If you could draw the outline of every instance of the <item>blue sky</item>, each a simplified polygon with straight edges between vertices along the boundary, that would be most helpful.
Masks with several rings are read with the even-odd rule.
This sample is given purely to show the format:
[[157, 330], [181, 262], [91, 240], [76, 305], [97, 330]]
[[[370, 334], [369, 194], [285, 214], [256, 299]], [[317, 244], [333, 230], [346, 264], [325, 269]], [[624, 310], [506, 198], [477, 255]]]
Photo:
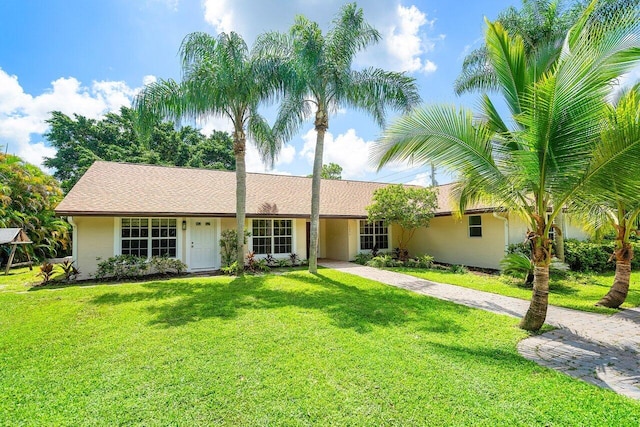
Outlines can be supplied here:
[[[287, 31], [296, 14], [304, 14], [326, 29], [344, 1], [326, 0], [49, 0], [2, 0], [0, 6], [0, 145], [34, 164], [41, 164], [43, 156], [51, 156], [54, 152], [43, 137], [50, 111], [59, 110], [70, 115], [74, 113], [96, 118], [130, 103], [133, 96], [143, 85], [157, 78], [180, 78], [177, 52], [184, 35], [194, 31], [205, 31], [212, 34], [231, 30], [239, 32], [250, 45], [259, 33], [270, 30]], [[479, 1], [405, 0], [365, 0], [357, 3], [364, 9], [366, 19], [383, 34], [383, 41], [358, 57], [355, 67], [376, 66], [409, 73], [417, 79], [421, 96], [426, 103], [442, 102], [474, 106], [476, 96], [457, 97], [452, 90], [453, 81], [459, 73], [464, 55], [481, 42], [485, 16], [493, 20], [500, 11], [519, 2], [506, 0]], [[325, 147], [325, 163], [334, 162], [344, 167], [343, 178], [386, 182], [427, 183], [427, 168], [402, 165], [377, 172], [368, 162], [368, 152], [381, 130], [368, 116], [346, 110], [332, 117]], [[315, 136], [310, 122], [285, 146], [273, 172], [298, 175], [310, 174]], [[266, 172], [254, 149], [248, 151], [248, 170], [258, 172]], [[231, 129], [225, 120], [214, 118], [202, 124], [203, 129]], [[437, 178], [442, 183], [451, 179], [443, 175]], [[272, 117], [273, 107], [264, 113]]]

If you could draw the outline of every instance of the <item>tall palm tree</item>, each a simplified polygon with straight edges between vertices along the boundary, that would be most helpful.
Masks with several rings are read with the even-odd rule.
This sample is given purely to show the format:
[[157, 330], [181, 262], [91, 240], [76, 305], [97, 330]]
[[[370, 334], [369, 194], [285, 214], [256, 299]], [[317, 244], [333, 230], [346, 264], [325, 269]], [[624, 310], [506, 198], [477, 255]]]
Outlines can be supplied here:
[[246, 202], [246, 177], [245, 154], [247, 137], [252, 137], [264, 159], [272, 162], [281, 146], [273, 135], [266, 121], [258, 112], [258, 107], [261, 102], [270, 100], [275, 94], [278, 86], [277, 68], [267, 60], [262, 60], [249, 50], [243, 38], [234, 32], [221, 34], [216, 38], [204, 33], [195, 32], [186, 36], [180, 48], [183, 74], [182, 81], [160, 80], [145, 87], [134, 101], [143, 127], [150, 127], [157, 115], [177, 121], [184, 118], [195, 119], [211, 116], [221, 116], [229, 119], [233, 125], [233, 147], [236, 163], [236, 206], [238, 258], [239, 275], [244, 264], [244, 234]]
[[[487, 22], [486, 42], [488, 57], [495, 72], [505, 102], [511, 114], [511, 122], [502, 118], [491, 99], [486, 95], [482, 97], [483, 120], [474, 120], [471, 110], [446, 106], [432, 106], [415, 110], [400, 119], [384, 132], [374, 158], [380, 167], [393, 160], [433, 161], [457, 172], [460, 180], [455, 188], [460, 212], [471, 203], [484, 201], [520, 214], [529, 224], [528, 239], [533, 243], [534, 285], [530, 307], [520, 325], [525, 330], [538, 330], [544, 322], [548, 305], [549, 266], [551, 259], [551, 242], [549, 232], [558, 213], [587, 183], [602, 176], [603, 171], [617, 169], [623, 182], [632, 177], [631, 168], [623, 166], [630, 152], [640, 150], [640, 142], [627, 147], [599, 140], [599, 126], [611, 82], [639, 61], [640, 11], [636, 8], [629, 8], [608, 20], [590, 19], [597, 1], [593, 1], [567, 35], [560, 56], [550, 71], [547, 66], [549, 51], [527, 53], [521, 36], [511, 37], [500, 24]], [[631, 192], [630, 186], [625, 186], [624, 192]]]
[[372, 68], [357, 71], [350, 69], [355, 55], [370, 45], [380, 40], [380, 34], [364, 20], [363, 11], [353, 3], [344, 5], [332, 24], [332, 28], [324, 35], [317, 24], [302, 16], [297, 16], [289, 34], [268, 33], [259, 38], [256, 44], [263, 56], [279, 58], [289, 64], [291, 72], [283, 85], [286, 92], [273, 130], [286, 139], [290, 139], [297, 132], [304, 121], [314, 117], [314, 126], [317, 133], [313, 171], [309, 263], [309, 272], [317, 272], [317, 257], [321, 176], [325, 132], [329, 126], [329, 117], [341, 107], [351, 107], [369, 113], [379, 125], [383, 127], [388, 108], [405, 111], [417, 104], [420, 100], [414, 79], [403, 74]]
[[[618, 171], [612, 171], [585, 187], [572, 206], [572, 211], [583, 213], [584, 218], [595, 224], [595, 228], [601, 227], [612, 228], [615, 233], [615, 248], [611, 257], [616, 263], [615, 279], [608, 293], [596, 304], [617, 309], [626, 299], [629, 289], [631, 269], [631, 261], [635, 255], [629, 237], [637, 231], [637, 223], [640, 216], [640, 195], [637, 190], [640, 186], [640, 176], [635, 175], [635, 180], [621, 178]], [[634, 147], [640, 139], [640, 83], [631, 89], [624, 92], [613, 105], [607, 106], [601, 137], [604, 144], [617, 144], [623, 147]], [[632, 159], [631, 155], [626, 159], [628, 165], [638, 163], [639, 158]], [[624, 186], [630, 187], [631, 191], [625, 191]], [[594, 193], [601, 196], [598, 198], [593, 197]], [[604, 193], [608, 197], [601, 197]]]

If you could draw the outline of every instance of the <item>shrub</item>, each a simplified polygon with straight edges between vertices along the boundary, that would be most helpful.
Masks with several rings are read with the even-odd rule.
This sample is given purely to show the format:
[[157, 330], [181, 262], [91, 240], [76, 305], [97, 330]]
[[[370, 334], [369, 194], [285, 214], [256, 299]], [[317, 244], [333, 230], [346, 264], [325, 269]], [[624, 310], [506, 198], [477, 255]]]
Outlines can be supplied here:
[[459, 265], [455, 264], [450, 266], [450, 270], [452, 273], [459, 274], [465, 274], [469, 271], [468, 270], [464, 265]]
[[180, 274], [187, 270], [187, 265], [180, 260], [171, 258], [165, 255], [166, 256], [160, 256], [152, 257], [150, 263], [150, 267], [156, 272], [160, 274], [165, 275], [173, 273], [176, 274]]
[[[237, 261], [238, 252], [237, 241], [237, 229], [226, 229], [221, 234], [220, 244], [222, 265], [225, 266], [230, 266], [235, 261]], [[249, 231], [245, 230], [245, 234], [244, 243], [246, 243], [247, 239], [250, 235]]]
[[255, 252], [251, 251], [246, 255], [246, 260], [245, 269], [251, 273], [264, 272], [269, 271], [270, 269], [265, 259], [260, 259], [255, 256]]
[[61, 267], [63, 271], [65, 279], [66, 282], [73, 280], [79, 273], [79, 272], [75, 266], [73, 265], [73, 261], [69, 260], [65, 260], [64, 262], [60, 264]]
[[291, 266], [296, 266], [300, 264], [300, 260], [296, 253], [291, 253], [289, 256], [289, 261]]
[[224, 274], [226, 275], [233, 276], [238, 274], [239, 270], [237, 261], [235, 261], [230, 265], [221, 267], [220, 271]]
[[361, 265], [366, 265], [369, 261], [373, 259], [373, 255], [370, 253], [357, 253], [355, 257], [354, 262]]
[[41, 276], [43, 279], [41, 283], [41, 285], [47, 285], [51, 280], [54, 273], [54, 265], [51, 263], [47, 262], [43, 262], [40, 266], [40, 271], [37, 275], [37, 276]]
[[149, 265], [145, 257], [139, 257], [131, 255], [117, 255], [99, 263], [97, 271], [95, 275], [96, 279], [112, 278], [118, 280], [131, 278], [135, 278], [148, 273], [149, 269]]
[[[609, 260], [615, 249], [615, 241], [591, 242], [585, 242], [572, 239], [565, 240], [565, 261], [573, 271], [590, 272], [602, 272], [615, 270], [615, 262]], [[632, 259], [631, 264], [632, 269], [640, 269], [640, 243], [632, 242], [633, 249], [636, 256]]]
[[365, 264], [368, 266], [378, 268], [393, 267], [398, 266], [398, 262], [393, 259], [391, 255], [385, 254], [374, 257]]
[[511, 252], [500, 261], [501, 273], [514, 277], [524, 277], [525, 281], [524, 286], [529, 287], [533, 286], [533, 264], [530, 258], [525, 254], [518, 252]]

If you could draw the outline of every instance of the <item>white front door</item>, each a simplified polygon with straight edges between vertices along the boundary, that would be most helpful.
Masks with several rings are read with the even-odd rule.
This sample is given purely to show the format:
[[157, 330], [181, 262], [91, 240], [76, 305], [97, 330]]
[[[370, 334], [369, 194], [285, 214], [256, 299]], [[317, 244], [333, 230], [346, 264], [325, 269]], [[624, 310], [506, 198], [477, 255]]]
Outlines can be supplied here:
[[216, 240], [215, 220], [211, 218], [192, 218], [190, 221], [190, 243], [190, 267], [192, 270], [205, 269], [214, 269], [216, 266]]

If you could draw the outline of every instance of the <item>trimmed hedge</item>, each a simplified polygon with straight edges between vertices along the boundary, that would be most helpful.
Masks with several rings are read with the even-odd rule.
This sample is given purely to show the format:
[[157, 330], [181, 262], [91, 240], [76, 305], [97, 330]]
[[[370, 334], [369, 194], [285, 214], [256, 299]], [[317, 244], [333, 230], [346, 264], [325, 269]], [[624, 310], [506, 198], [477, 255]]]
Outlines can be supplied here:
[[[569, 239], [565, 241], [565, 261], [573, 271], [590, 272], [603, 272], [615, 270], [615, 261], [608, 261], [615, 248], [615, 241], [606, 241], [598, 243], [592, 242], [584, 242], [573, 239]], [[631, 243], [633, 247], [635, 256], [631, 263], [632, 269], [640, 269], [640, 243]]]

